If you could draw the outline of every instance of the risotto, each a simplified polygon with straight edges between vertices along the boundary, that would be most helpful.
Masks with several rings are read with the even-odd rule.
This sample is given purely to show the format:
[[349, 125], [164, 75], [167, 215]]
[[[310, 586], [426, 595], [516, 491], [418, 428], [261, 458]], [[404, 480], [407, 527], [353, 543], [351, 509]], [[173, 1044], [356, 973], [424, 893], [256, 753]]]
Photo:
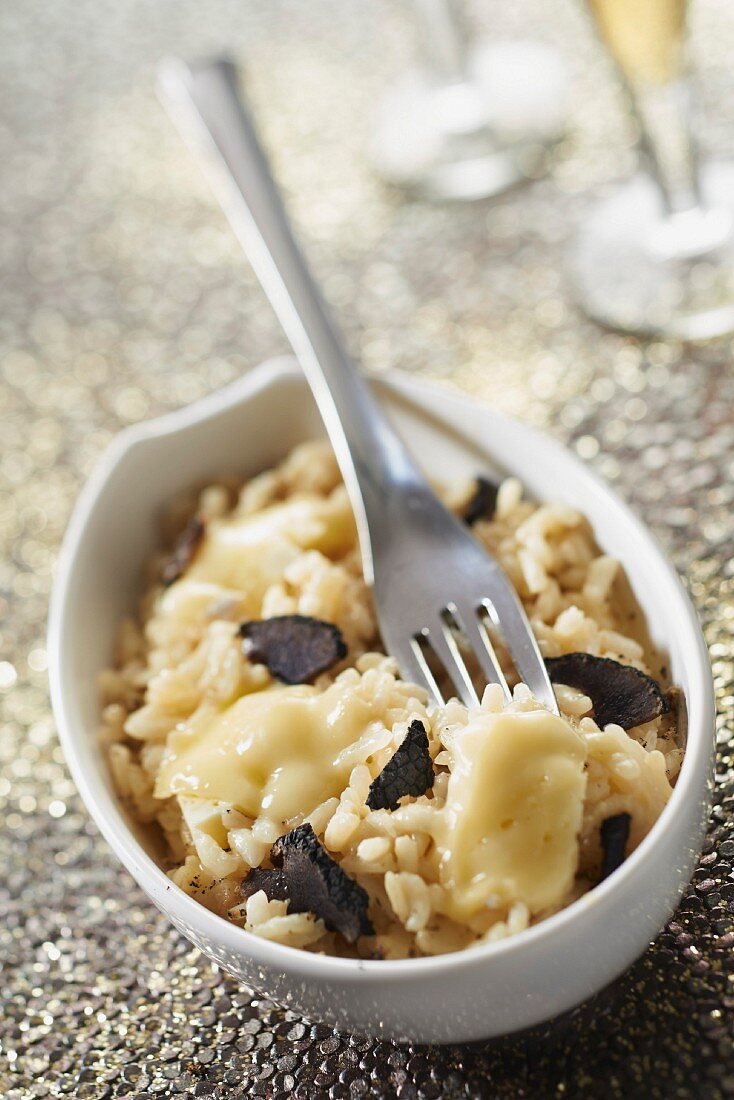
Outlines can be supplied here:
[[617, 561], [599, 552], [584, 516], [564, 505], [529, 503], [513, 478], [494, 488], [481, 478], [446, 494], [447, 503], [471, 524], [474, 535], [498, 558], [523, 601], [554, 683], [561, 717], [542, 709], [497, 649], [514, 692], [508, 701], [497, 684], [486, 687], [479, 708], [468, 709], [454, 698], [441, 708], [429, 702], [424, 689], [401, 680], [394, 662], [382, 652], [370, 591], [364, 582], [352, 513], [333, 455], [324, 442], [299, 446], [281, 465], [243, 484], [226, 479], [174, 504], [164, 520], [161, 552], [151, 564], [138, 618], [121, 624], [115, 667], [102, 673], [103, 730], [115, 785], [136, 819], [158, 832], [165, 867], [174, 883], [217, 914], [268, 940], [320, 952], [380, 959], [413, 957], [455, 951], [517, 933], [571, 903], [614, 869], [644, 838], [666, 804], [683, 755], [676, 738], [675, 692], [657, 684], [665, 679]]

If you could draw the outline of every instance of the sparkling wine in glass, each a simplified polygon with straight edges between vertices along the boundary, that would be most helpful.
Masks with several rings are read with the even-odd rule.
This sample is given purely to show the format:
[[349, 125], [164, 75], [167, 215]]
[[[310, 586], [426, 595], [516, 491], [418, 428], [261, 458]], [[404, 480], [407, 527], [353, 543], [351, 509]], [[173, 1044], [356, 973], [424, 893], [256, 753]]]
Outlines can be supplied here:
[[536, 41], [473, 41], [465, 28], [458, 0], [411, 0], [418, 46], [415, 62], [404, 72], [379, 104], [371, 151], [375, 167], [388, 182], [407, 187], [435, 199], [471, 200], [493, 196], [520, 182], [543, 175], [549, 147], [560, 137], [566, 117], [567, 81], [565, 66], [555, 51]]
[[605, 325], [625, 331], [694, 340], [711, 338], [734, 330], [734, 163], [702, 161], [696, 148], [691, 119], [691, 91], [685, 53], [686, 3], [682, 0], [587, 0], [599, 32], [618, 67], [639, 121], [644, 169], [596, 207], [580, 227], [570, 253], [570, 272], [578, 301], [590, 315]]

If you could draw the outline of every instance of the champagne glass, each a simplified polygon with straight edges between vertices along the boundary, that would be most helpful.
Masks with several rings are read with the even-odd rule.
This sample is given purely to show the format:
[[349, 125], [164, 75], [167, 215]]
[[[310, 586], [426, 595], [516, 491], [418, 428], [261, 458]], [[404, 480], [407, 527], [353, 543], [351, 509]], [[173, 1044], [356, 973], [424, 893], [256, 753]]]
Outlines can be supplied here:
[[473, 200], [495, 195], [518, 183], [543, 174], [548, 147], [560, 137], [566, 114], [567, 82], [565, 67], [555, 51], [539, 43], [519, 41], [496, 42], [470, 41], [456, 0], [412, 0], [419, 36], [419, 56], [386, 95], [378, 110], [371, 157], [379, 173], [390, 182], [412, 188], [433, 199]]
[[602, 323], [619, 330], [691, 340], [707, 339], [734, 331], [734, 163], [703, 161], [697, 149], [691, 121], [691, 87], [685, 53], [686, 0], [587, 0], [601, 36], [616, 63], [629, 92], [641, 131], [640, 146], [645, 169], [594, 208], [579, 230], [570, 253], [570, 271], [577, 299], [588, 314]]

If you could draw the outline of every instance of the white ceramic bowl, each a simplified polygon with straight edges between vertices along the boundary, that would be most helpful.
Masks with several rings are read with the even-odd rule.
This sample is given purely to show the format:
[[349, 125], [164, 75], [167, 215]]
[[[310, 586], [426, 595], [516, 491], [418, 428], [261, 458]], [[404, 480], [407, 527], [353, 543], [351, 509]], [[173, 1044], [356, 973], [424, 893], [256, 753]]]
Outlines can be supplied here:
[[264, 941], [214, 915], [175, 887], [155, 862], [153, 838], [130, 820], [116, 796], [97, 738], [99, 711], [94, 675], [109, 664], [118, 621], [135, 606], [141, 566], [156, 542], [156, 513], [171, 497], [203, 477], [224, 472], [254, 473], [275, 463], [296, 443], [324, 433], [305, 381], [290, 359], [264, 365], [237, 383], [186, 409], [124, 431], [111, 447], [81, 495], [66, 534], [53, 596], [49, 640], [52, 698], [62, 741], [75, 780], [95, 821], [116, 854], [152, 900], [192, 942], [233, 976], [307, 1017], [371, 1035], [423, 1042], [465, 1041], [526, 1028], [574, 1006], [609, 983], [639, 956], [673, 911], [699, 852], [710, 802], [714, 717], [712, 682], [706, 649], [694, 612], [677, 577], [645, 528], [610, 491], [558, 445], [472, 401], [403, 377], [379, 383], [377, 392], [422, 464], [443, 479], [495, 466], [516, 473], [537, 499], [562, 499], [586, 513], [604, 550], [621, 559], [647, 617], [653, 641], [668, 653], [672, 679], [684, 692], [688, 717], [687, 752], [674, 794], [649, 836], [613, 876], [567, 909], [516, 937], [462, 953], [404, 961], [356, 961], [322, 956]]

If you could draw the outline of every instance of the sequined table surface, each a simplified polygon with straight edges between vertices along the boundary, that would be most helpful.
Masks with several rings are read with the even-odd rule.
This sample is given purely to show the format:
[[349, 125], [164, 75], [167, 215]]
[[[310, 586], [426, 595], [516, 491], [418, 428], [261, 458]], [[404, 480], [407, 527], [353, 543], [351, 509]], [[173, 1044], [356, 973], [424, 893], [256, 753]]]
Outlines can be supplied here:
[[[122, 0], [26, 0], [0, 7], [1, 280], [0, 285], [0, 508], [4, 545], [0, 568], [0, 907], [0, 1094], [10, 1100], [47, 1097], [379, 1097], [722, 1097], [734, 1095], [734, 964], [733, 595], [734, 379], [727, 342], [700, 348], [632, 340], [598, 330], [569, 305], [560, 271], [564, 241], [596, 190], [634, 166], [634, 130], [580, 9], [570, 0], [480, 0], [470, 11], [476, 24], [498, 36], [525, 35], [556, 44], [566, 60], [574, 89], [568, 131], [547, 178], [494, 202], [461, 207], [410, 201], [380, 184], [365, 161], [372, 107], [386, 81], [404, 66], [412, 45], [409, 7], [394, 0]], [[306, 1023], [231, 981], [174, 932], [127, 877], [87, 816], [65, 767], [48, 706], [44, 628], [56, 550], [76, 494], [100, 453], [120, 427], [192, 401], [286, 346], [230, 232], [153, 94], [155, 61], [168, 52], [196, 55], [225, 46], [248, 65], [251, 98], [316, 269], [364, 365], [375, 372], [398, 366], [470, 392], [566, 441], [639, 510], [683, 574], [703, 619], [715, 672], [719, 709], [717, 792], [705, 854], [676, 916], [639, 962], [597, 1001], [530, 1035], [463, 1047], [425, 1048], [370, 1042]], [[734, 154], [734, 9], [723, 0], [701, 0], [692, 10], [694, 55], [705, 60], [701, 83], [703, 147]]]

